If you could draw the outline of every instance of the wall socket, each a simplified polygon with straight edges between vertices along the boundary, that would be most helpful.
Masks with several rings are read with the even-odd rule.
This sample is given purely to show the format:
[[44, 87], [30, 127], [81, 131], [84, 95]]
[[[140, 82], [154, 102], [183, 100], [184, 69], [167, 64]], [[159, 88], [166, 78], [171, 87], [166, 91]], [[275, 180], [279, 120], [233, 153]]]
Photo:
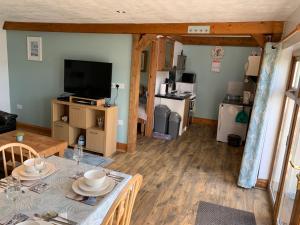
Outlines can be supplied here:
[[119, 126], [123, 126], [124, 122], [123, 124], [123, 120], [118, 120], [118, 124]]
[[125, 84], [123, 83], [112, 83], [111, 89], [112, 88], [116, 88], [116, 84], [120, 85], [119, 86], [119, 89], [125, 89]]
[[197, 34], [209, 34], [210, 32], [210, 26], [188, 26], [188, 33]]
[[19, 109], [19, 110], [23, 109], [23, 105], [19, 104], [16, 105], [17, 109]]

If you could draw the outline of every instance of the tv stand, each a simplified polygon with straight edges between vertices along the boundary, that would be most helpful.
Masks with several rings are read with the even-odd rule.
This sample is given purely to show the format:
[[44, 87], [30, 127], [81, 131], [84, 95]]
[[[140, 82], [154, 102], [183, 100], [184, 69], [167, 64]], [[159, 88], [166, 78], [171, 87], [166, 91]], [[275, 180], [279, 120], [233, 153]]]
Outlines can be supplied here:
[[[71, 96], [69, 101], [60, 101], [56, 99], [52, 99], [52, 137], [67, 141], [69, 146], [74, 146], [77, 142], [80, 135], [85, 135], [85, 144], [84, 148], [87, 150], [103, 154], [105, 156], [111, 156], [116, 150], [117, 125], [118, 115], [118, 108], [114, 106], [108, 108], [101, 104], [105, 100], [97, 100], [80, 98], [80, 97]], [[96, 105], [91, 105], [79, 104], [73, 101], [85, 101], [90, 100], [95, 101]], [[98, 118], [101, 118], [103, 126], [99, 127]]]

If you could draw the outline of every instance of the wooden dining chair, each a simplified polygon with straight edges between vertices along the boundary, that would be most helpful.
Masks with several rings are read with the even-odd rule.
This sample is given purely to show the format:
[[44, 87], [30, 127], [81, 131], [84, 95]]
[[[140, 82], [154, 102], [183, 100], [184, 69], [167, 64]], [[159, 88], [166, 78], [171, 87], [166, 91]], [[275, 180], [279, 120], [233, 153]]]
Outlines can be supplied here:
[[[25, 162], [24, 161], [24, 158], [27, 159], [31, 158], [36, 157], [39, 155], [34, 149], [27, 145], [20, 143], [10, 143], [0, 147], [0, 157], [2, 151], [2, 157], [3, 165], [5, 176], [6, 178], [8, 175], [8, 163], [11, 159], [11, 166], [13, 170], [17, 165], [16, 160], [16, 158], [20, 159], [21, 163]], [[7, 161], [7, 158], [9, 158], [9, 161]]]
[[104, 220], [101, 225], [129, 225], [132, 213], [134, 203], [138, 192], [141, 186], [143, 178], [140, 174], [136, 174], [128, 183], [124, 189], [119, 195], [115, 202], [113, 204], [108, 213], [104, 219]]

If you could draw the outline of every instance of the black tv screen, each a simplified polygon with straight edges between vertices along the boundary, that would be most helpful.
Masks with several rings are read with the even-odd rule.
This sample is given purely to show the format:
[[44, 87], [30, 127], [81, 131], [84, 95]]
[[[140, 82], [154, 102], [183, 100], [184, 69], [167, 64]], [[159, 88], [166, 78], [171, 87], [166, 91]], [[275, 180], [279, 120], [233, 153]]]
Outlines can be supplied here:
[[98, 62], [86, 61], [72, 60], [66, 59], [64, 62], [64, 91], [67, 92], [72, 93], [76, 96], [81, 97], [94, 99], [109, 98], [111, 97], [111, 90], [112, 68], [112, 63]]

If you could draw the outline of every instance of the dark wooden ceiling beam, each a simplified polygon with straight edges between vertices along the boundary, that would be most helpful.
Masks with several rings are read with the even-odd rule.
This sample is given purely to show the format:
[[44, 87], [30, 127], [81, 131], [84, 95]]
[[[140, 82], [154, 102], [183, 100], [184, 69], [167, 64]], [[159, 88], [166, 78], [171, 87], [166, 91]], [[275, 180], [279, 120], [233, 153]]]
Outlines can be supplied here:
[[193, 25], [210, 25], [210, 34], [225, 35], [234, 35], [257, 34], [281, 34], [283, 31], [283, 22], [279, 21], [251, 22], [235, 22], [213, 23], [182, 23], [138, 24], [95, 24], [87, 23], [83, 24], [67, 23], [47, 23], [25, 22], [19, 22], [5, 21], [3, 28], [7, 30], [34, 31], [59, 32], [70, 32], [93, 33], [113, 33], [136, 34], [175, 34], [180, 35], [187, 34], [188, 26]]
[[175, 37], [173, 38], [184, 44], [189, 45], [204, 45], [223, 46], [247, 46], [254, 47], [259, 46], [257, 42], [251, 37], [190, 37], [182, 36], [180, 37]]

